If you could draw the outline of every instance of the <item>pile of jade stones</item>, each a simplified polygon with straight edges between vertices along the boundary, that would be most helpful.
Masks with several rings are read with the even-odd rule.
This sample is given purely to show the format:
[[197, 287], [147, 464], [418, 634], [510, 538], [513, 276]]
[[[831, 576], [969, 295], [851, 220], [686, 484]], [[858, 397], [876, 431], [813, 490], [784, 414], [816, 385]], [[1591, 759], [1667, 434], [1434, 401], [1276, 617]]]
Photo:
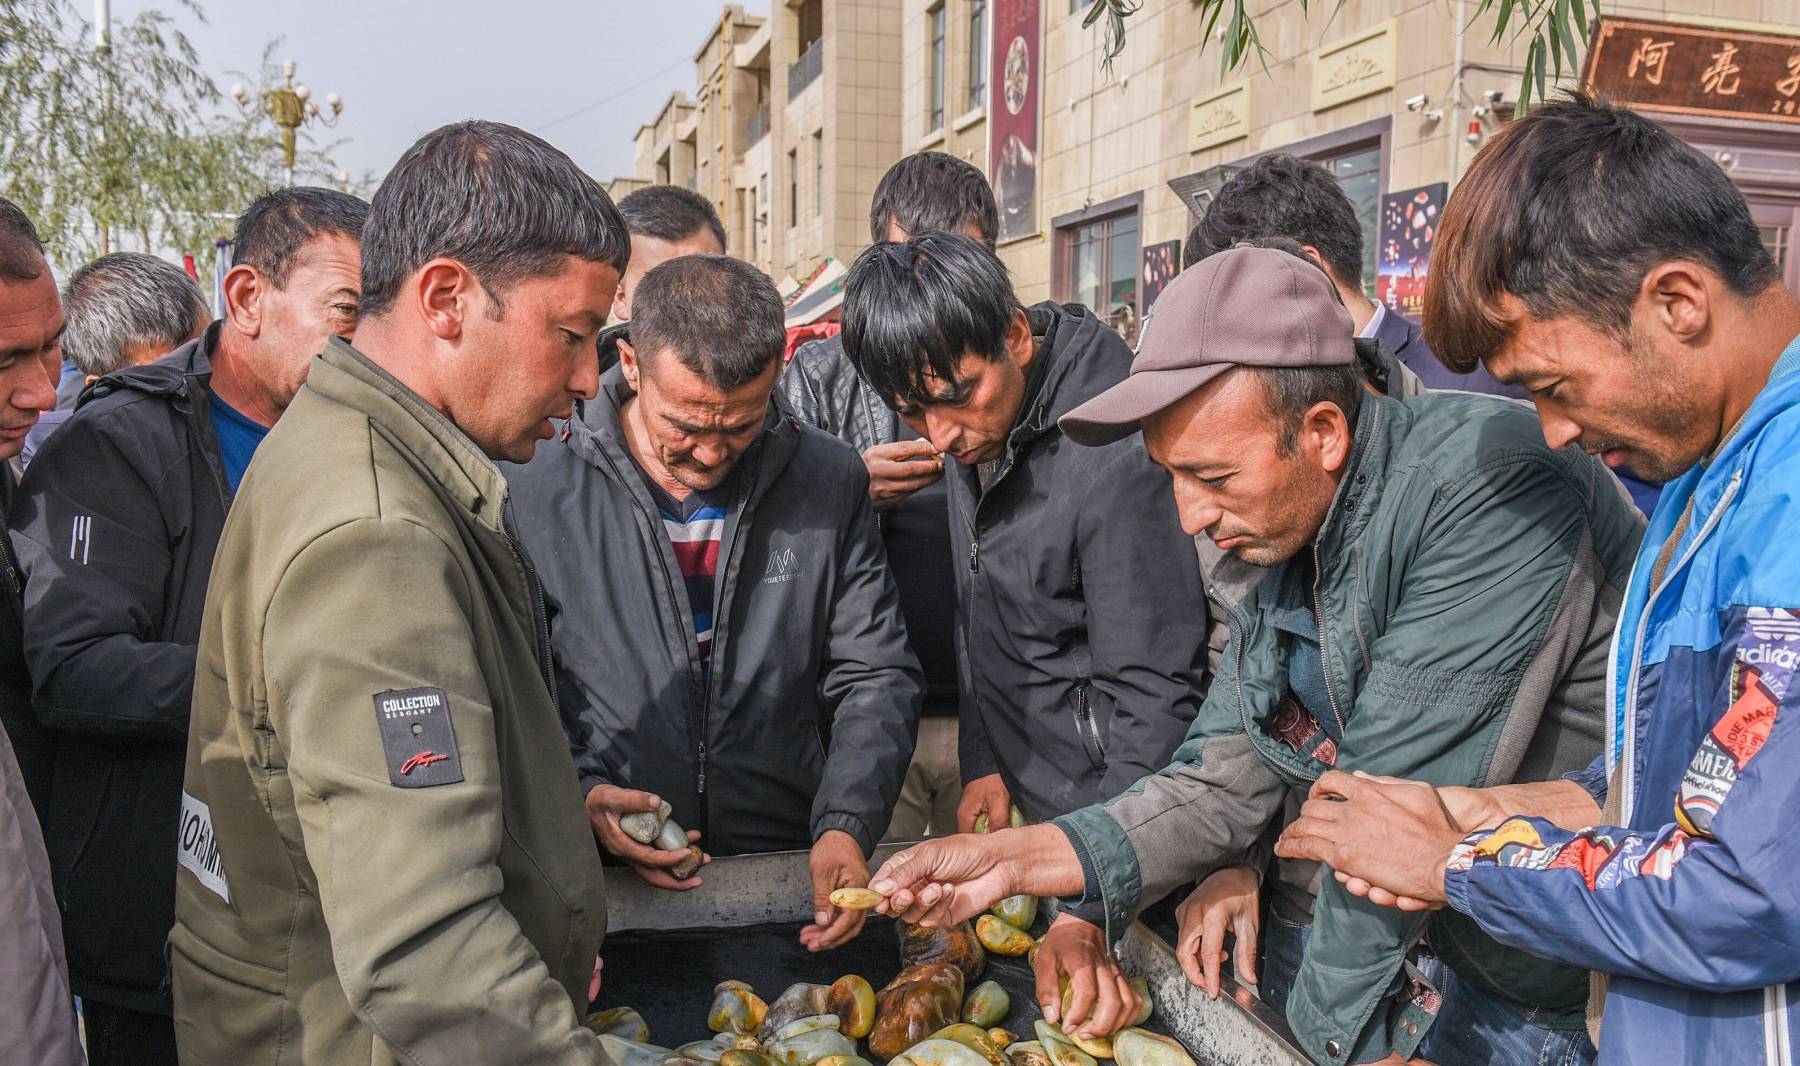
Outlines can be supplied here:
[[[932, 930], [897, 922], [903, 970], [879, 992], [862, 976], [848, 974], [829, 986], [795, 983], [769, 1004], [744, 982], [729, 980], [717, 984], [706, 1022], [715, 1037], [668, 1048], [651, 1044], [649, 1028], [639, 1013], [628, 1006], [598, 1012], [586, 1019], [616, 1066], [869, 1066], [878, 1061], [894, 1066], [1095, 1066], [1107, 1060], [1119, 1066], [1196, 1066], [1179, 1042], [1140, 1028], [1153, 1011], [1147, 987], [1133, 978], [1143, 1006], [1131, 1026], [1109, 1038], [1081, 1039], [1039, 1018], [1034, 1023], [1035, 1040], [1020, 1041], [1002, 1025], [1011, 1012], [1010, 996], [999, 983], [980, 980], [989, 951], [1005, 955], [1035, 954], [1035, 942], [1026, 931], [1036, 917], [1037, 900], [1015, 896], [997, 905], [977, 923]], [[1066, 1016], [1070, 989], [1064, 980], [1063, 1005]]]

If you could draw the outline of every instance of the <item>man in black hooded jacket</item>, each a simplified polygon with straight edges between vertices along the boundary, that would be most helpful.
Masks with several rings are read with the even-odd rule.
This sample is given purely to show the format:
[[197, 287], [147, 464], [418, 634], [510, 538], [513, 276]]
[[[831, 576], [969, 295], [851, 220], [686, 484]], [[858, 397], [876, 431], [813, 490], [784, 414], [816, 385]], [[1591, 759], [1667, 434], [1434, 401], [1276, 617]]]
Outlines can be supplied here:
[[[843, 347], [863, 379], [887, 399], [901, 419], [944, 454], [957, 593], [957, 640], [963, 697], [959, 748], [966, 793], [997, 792], [1001, 811], [1010, 797], [1034, 823], [1110, 798], [1164, 765], [1180, 745], [1204, 695], [1208, 613], [1194, 540], [1181, 529], [1168, 474], [1150, 460], [1138, 434], [1098, 449], [1071, 446], [1056, 425], [1059, 416], [1126, 377], [1133, 356], [1121, 337], [1084, 307], [1046, 303], [1021, 308], [1003, 265], [985, 245], [965, 235], [939, 232], [872, 247], [857, 260], [845, 281]], [[1083, 936], [1082, 949], [1099, 961], [1107, 951], [1085, 924], [1063, 916], [1046, 937], [1046, 955], [1056, 959], [1066, 938]]]
[[184, 829], [182, 785], [197, 646], [212, 560], [235, 488], [257, 442], [298, 390], [312, 357], [332, 334], [348, 335], [355, 327], [364, 203], [327, 189], [287, 189], [261, 198], [238, 221], [233, 266], [225, 278], [226, 317], [158, 362], [118, 370], [90, 385], [76, 411], [33, 459], [9, 517], [24, 574], [25, 656], [30, 665], [36, 717], [56, 738], [43, 829], [63, 923], [72, 990], [83, 999], [89, 1061], [96, 1066], [176, 1062], [165, 940], [173, 926], [178, 834]]

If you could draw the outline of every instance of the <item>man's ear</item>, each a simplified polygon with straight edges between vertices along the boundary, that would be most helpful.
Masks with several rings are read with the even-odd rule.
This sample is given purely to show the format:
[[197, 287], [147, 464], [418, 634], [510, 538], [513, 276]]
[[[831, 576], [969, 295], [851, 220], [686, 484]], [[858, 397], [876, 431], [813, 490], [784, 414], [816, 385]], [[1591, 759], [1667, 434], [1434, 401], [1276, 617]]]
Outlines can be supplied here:
[[1335, 402], [1321, 401], [1310, 408], [1302, 417], [1301, 436], [1317, 454], [1320, 467], [1325, 473], [1338, 473], [1346, 467], [1353, 443], [1353, 436], [1346, 416]]
[[1668, 332], [1685, 345], [1705, 335], [1710, 324], [1711, 300], [1716, 286], [1722, 284], [1715, 275], [1694, 263], [1683, 260], [1670, 260], [1655, 265], [1646, 275], [1641, 285], [1637, 303], [1639, 312], [1647, 310], [1651, 324]]
[[252, 338], [259, 336], [261, 324], [261, 302], [267, 291], [267, 280], [257, 268], [244, 264], [240, 264], [230, 269], [224, 279], [225, 316], [230, 326], [238, 332]]
[[1027, 312], [1021, 309], [1014, 313], [1004, 342], [1007, 354], [1011, 362], [1021, 369], [1028, 367], [1035, 355], [1036, 344], [1033, 337]]
[[474, 315], [483, 313], [481, 302], [487, 299], [476, 278], [464, 265], [455, 260], [441, 257], [427, 262], [404, 284], [403, 299], [410, 299], [433, 334], [444, 341], [460, 340], [466, 322]]
[[640, 366], [634, 348], [628, 339], [622, 337], [616, 342], [620, 356], [620, 366], [622, 374], [629, 388], [634, 392], [639, 391], [639, 384]]

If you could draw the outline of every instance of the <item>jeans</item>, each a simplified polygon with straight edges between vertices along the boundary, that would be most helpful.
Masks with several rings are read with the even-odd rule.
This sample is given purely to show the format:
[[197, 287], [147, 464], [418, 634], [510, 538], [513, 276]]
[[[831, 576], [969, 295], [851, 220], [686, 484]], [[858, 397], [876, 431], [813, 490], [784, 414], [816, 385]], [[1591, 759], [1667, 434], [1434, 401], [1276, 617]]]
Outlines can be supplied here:
[[1442, 1005], [1437, 1018], [1418, 1049], [1418, 1056], [1438, 1066], [1481, 1066], [1489, 1063], [1522, 1066], [1593, 1066], [1597, 1053], [1585, 1030], [1549, 1030], [1531, 1023], [1513, 1008], [1459, 977], [1447, 967], [1434, 963], [1425, 969], [1442, 994]]
[[[1435, 960], [1427, 960], [1422, 967], [1442, 995], [1440, 1011], [1414, 1056], [1440, 1066], [1593, 1066], [1597, 1052], [1584, 1030], [1549, 1030], [1534, 1024], [1515, 1010], [1470, 983], [1458, 979], [1454, 972]], [[1284, 1014], [1310, 934], [1309, 928], [1287, 922], [1271, 911], [1265, 912], [1260, 957], [1260, 992], [1266, 1004]]]

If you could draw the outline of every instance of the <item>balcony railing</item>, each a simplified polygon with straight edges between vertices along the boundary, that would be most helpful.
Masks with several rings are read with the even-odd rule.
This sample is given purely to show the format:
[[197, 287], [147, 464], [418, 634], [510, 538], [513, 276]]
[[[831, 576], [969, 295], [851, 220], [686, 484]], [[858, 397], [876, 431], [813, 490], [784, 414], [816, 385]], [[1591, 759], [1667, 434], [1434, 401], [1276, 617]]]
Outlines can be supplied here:
[[745, 146], [754, 145], [770, 132], [770, 109], [768, 105], [764, 104], [751, 114], [746, 124], [745, 131]]
[[813, 42], [788, 70], [789, 101], [794, 99], [819, 76], [822, 70], [822, 54], [823, 38]]

